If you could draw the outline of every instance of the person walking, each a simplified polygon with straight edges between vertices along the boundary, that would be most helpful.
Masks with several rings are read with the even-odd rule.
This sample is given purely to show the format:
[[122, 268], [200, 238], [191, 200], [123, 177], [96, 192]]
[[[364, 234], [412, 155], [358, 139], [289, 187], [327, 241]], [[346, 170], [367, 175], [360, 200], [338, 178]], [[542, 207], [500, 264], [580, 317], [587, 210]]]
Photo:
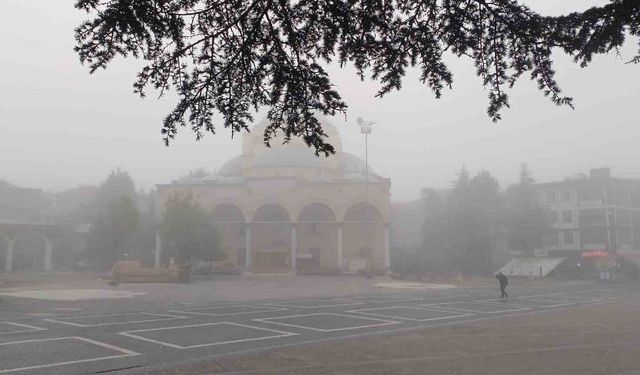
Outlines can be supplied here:
[[506, 292], [506, 288], [508, 284], [508, 280], [506, 276], [502, 272], [498, 272], [496, 276], [499, 282], [501, 294], [501, 298], [507, 298], [508, 296]]

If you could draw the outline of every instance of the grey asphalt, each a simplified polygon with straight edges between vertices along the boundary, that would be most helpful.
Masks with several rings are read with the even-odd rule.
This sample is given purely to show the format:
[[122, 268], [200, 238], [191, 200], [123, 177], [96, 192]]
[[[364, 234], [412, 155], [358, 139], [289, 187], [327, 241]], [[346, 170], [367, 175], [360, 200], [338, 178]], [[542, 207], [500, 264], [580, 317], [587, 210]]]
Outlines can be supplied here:
[[[117, 301], [82, 302], [82, 314], [74, 310], [79, 303], [37, 301], [6, 297], [0, 302], [0, 374], [58, 374], [127, 373], [208, 359], [228, 354], [360, 336], [414, 330], [421, 327], [456, 324], [485, 319], [497, 319], [508, 315], [529, 314], [571, 306], [638, 297], [634, 285], [563, 284], [542, 288], [510, 288], [510, 298], [503, 300], [498, 298], [497, 288], [460, 288], [445, 290], [285, 300], [213, 301], [173, 304], [169, 300], [151, 303], [123, 304]], [[28, 315], [19, 313], [26, 306], [44, 313]]]

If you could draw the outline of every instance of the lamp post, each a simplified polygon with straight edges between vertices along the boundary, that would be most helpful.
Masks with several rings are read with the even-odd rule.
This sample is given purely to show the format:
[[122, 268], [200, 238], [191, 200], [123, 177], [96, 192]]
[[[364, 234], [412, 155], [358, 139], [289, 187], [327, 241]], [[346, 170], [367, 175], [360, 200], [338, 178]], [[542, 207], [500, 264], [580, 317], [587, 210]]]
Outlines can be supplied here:
[[[365, 200], [367, 204], [365, 211], [365, 232], [366, 241], [369, 242], [369, 203], [368, 170], [368, 135], [371, 133], [372, 127], [375, 123], [375, 122], [366, 121], [360, 117], [357, 117], [357, 122], [360, 127], [361, 132], [365, 137], [365, 192], [366, 196]], [[367, 271], [367, 277], [371, 277], [372, 270], [373, 266], [373, 255], [372, 248], [368, 246], [369, 257]]]

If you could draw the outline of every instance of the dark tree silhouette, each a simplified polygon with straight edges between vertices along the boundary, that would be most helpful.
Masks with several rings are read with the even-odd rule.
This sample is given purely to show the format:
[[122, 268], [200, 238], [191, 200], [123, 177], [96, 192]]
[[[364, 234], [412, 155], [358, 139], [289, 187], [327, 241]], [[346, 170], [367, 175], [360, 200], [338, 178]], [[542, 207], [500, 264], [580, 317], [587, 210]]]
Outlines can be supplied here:
[[[336, 90], [323, 66], [332, 61], [340, 64], [353, 63], [362, 79], [369, 75], [381, 83], [377, 97], [399, 89], [408, 67], [418, 67], [421, 72], [421, 81], [429, 86], [437, 97], [453, 82], [452, 74], [442, 58], [445, 53], [472, 59], [478, 75], [489, 90], [488, 115], [495, 121], [500, 120], [500, 110], [509, 106], [507, 91], [525, 72], [555, 104], [572, 106], [572, 98], [563, 96], [556, 80], [551, 55], [554, 48], [560, 48], [583, 67], [596, 55], [618, 49], [628, 36], [640, 37], [640, 0], [613, 0], [607, 5], [559, 17], [545, 17], [514, 0], [297, 0], [76, 0], [75, 7], [87, 11], [90, 18], [76, 29], [76, 51], [92, 72], [107, 67], [115, 56], [132, 56], [147, 61], [133, 87], [142, 97], [147, 86], [158, 89], [161, 95], [172, 88], [178, 92], [178, 103], [164, 121], [162, 132], [166, 144], [176, 135], [179, 125], [191, 127], [199, 140], [207, 132], [215, 133], [212, 115], [217, 112], [223, 116], [223, 125], [234, 133], [248, 129], [252, 110], [266, 105], [270, 124], [264, 131], [264, 140], [267, 145], [276, 133], [283, 132], [285, 141], [299, 136], [318, 153], [334, 153], [316, 116], [344, 113], [347, 107]], [[640, 62], [640, 53], [632, 61]]]
[[526, 164], [521, 165], [519, 180], [517, 184], [512, 185], [507, 191], [507, 195], [509, 208], [508, 225], [509, 231], [509, 242], [512, 249], [521, 251], [529, 256], [537, 249], [543, 248], [545, 235], [547, 234], [548, 227], [544, 208], [540, 205], [537, 191], [533, 185], [535, 182]]

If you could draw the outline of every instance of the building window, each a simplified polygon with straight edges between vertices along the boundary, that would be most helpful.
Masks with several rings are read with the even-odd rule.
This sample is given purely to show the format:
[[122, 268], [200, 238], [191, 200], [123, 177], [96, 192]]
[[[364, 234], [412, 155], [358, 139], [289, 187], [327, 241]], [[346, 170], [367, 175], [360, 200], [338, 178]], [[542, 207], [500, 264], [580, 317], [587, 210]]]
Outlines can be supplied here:
[[571, 190], [567, 189], [564, 189], [562, 193], [562, 200], [566, 202], [569, 201], [571, 201]]
[[556, 224], [557, 222], [557, 211], [549, 211], [547, 214], [547, 219], [549, 224]]
[[562, 214], [563, 218], [563, 223], [572, 223], [573, 221], [573, 211], [569, 210], [565, 210]]
[[574, 232], [569, 230], [564, 230], [566, 231], [562, 231], [563, 243], [565, 245], [573, 245], [575, 241], [574, 236]]
[[556, 201], [556, 191], [554, 190], [548, 190], [547, 193], [547, 202], [550, 203], [555, 203]]

